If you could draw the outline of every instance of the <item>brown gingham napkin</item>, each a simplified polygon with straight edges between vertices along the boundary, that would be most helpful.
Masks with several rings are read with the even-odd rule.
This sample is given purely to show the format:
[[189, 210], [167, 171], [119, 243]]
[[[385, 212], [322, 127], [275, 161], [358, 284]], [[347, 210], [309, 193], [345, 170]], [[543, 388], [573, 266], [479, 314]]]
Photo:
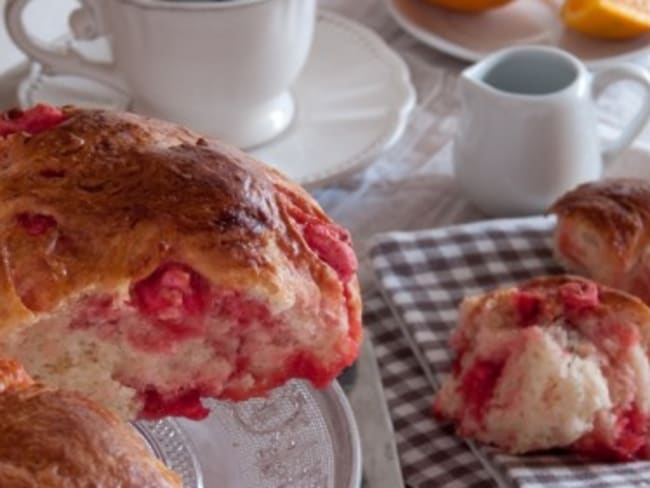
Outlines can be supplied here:
[[432, 395], [450, 368], [452, 359], [447, 339], [456, 322], [458, 304], [464, 296], [515, 283], [541, 274], [558, 273], [562, 271], [553, 258], [551, 247], [552, 218], [537, 218], [497, 220], [417, 232], [383, 234], [374, 238], [369, 252], [382, 296], [367, 297], [365, 303], [365, 324], [374, 342], [390, 412], [393, 420], [403, 473], [408, 486], [413, 488], [490, 487], [560, 488], [593, 487], [650, 487], [650, 462], [611, 464], [589, 463], [567, 453], [516, 457], [501, 454], [498, 450], [458, 439], [449, 425], [437, 422], [431, 415]]

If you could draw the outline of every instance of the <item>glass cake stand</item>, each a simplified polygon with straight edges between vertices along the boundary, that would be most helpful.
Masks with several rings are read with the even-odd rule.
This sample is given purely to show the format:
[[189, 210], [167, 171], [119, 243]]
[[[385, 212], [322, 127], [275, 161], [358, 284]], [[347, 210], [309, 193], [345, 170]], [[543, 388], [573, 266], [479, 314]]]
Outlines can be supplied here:
[[182, 419], [170, 419], [136, 422], [135, 427], [145, 439], [156, 456], [181, 476], [185, 488], [235, 487], [248, 488], [358, 488], [360, 484], [361, 458], [359, 435], [353, 415], [345, 396], [337, 383], [324, 390], [315, 390], [305, 382], [293, 381], [273, 391], [267, 399], [255, 399], [240, 403], [208, 401], [211, 413], [208, 418], [199, 422]]

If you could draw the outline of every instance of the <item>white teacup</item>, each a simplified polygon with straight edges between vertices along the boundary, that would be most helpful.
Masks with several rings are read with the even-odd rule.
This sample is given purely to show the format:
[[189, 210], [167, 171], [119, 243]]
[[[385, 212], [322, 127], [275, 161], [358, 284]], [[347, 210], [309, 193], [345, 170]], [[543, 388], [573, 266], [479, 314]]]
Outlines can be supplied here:
[[22, 50], [45, 67], [48, 72], [81, 75], [109, 84], [131, 94], [135, 111], [176, 122], [243, 147], [251, 147], [267, 141], [282, 132], [291, 122], [295, 108], [289, 89], [303, 67], [310, 49], [315, 20], [316, 0], [233, 0], [222, 2], [143, 0], [81, 0], [82, 7], [70, 15], [70, 27], [75, 38], [88, 40], [107, 35], [111, 46], [113, 62], [109, 64], [88, 61], [71, 49], [58, 51], [30, 37], [22, 21], [22, 12], [30, 0], [6, 0], [5, 19], [10, 36]]
[[[617, 157], [639, 133], [650, 115], [650, 77], [643, 69], [630, 65], [622, 65], [603, 70], [592, 76], [578, 59], [559, 49], [537, 46], [524, 46], [503, 50], [468, 68], [460, 75], [459, 86], [463, 108], [459, 128], [455, 137], [453, 153], [456, 177], [467, 197], [486, 213], [497, 216], [523, 215], [544, 212], [553, 201], [578, 184], [597, 179], [602, 175], [603, 164]], [[644, 95], [636, 116], [623, 130], [618, 139], [602, 147], [597, 134], [594, 101], [610, 83], [625, 79], [634, 80], [644, 88]]]

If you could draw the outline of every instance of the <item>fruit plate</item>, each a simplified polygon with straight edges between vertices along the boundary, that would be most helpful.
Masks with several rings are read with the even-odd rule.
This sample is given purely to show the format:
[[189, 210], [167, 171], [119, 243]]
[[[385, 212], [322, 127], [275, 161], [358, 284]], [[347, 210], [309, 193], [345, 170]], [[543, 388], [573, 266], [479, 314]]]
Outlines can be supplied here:
[[474, 15], [457, 13], [428, 4], [425, 0], [385, 0], [388, 10], [401, 27], [424, 43], [449, 55], [468, 61], [477, 61], [494, 51], [507, 47], [524, 44], [543, 44], [557, 47], [567, 51], [579, 58], [591, 68], [603, 67], [613, 63], [650, 53], [650, 34], [626, 41], [603, 41], [589, 38], [565, 28], [560, 17], [561, 0], [516, 0], [502, 7]]
[[182, 419], [169, 419], [137, 422], [135, 426], [157, 456], [182, 477], [185, 488], [235, 487], [240, 488], [358, 488], [360, 484], [361, 457], [359, 436], [354, 418], [344, 393], [336, 382], [324, 390], [316, 390], [304, 382], [292, 381], [275, 390], [266, 399], [255, 399], [240, 403], [208, 401], [211, 412], [208, 418], [199, 422]]

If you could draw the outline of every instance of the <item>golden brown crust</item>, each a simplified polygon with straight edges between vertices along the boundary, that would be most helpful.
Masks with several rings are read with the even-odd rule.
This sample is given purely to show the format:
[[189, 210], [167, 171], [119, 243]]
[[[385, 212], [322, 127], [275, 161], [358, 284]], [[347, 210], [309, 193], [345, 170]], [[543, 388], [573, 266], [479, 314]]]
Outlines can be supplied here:
[[16, 361], [8, 359], [0, 359], [0, 393], [9, 389], [16, 389], [28, 387], [34, 383], [22, 366]]
[[178, 488], [182, 486], [178, 476], [155, 459], [131, 428], [105, 409], [74, 393], [60, 391], [35, 384], [18, 362], [0, 358], [0, 487], [31, 488], [44, 487], [55, 488], [96, 486], [101, 487], [118, 486], [125, 487]]
[[[13, 134], [0, 141], [0, 246], [3, 266], [0, 270], [0, 326], [6, 331], [33, 316], [33, 312], [48, 312], [64, 299], [91, 287], [98, 290], [114, 288], [149, 275], [162, 261], [180, 261], [196, 268], [216, 285], [259, 291], [276, 303], [291, 302], [292, 275], [285, 270], [301, 270], [317, 282], [321, 290], [343, 291], [335, 272], [323, 262], [307, 244], [290, 210], [296, 207], [318, 221], [330, 222], [312, 198], [296, 185], [232, 147], [205, 139], [177, 126], [131, 114], [69, 108], [66, 122], [37, 135]], [[33, 219], [47, 219], [48, 225], [31, 231], [27, 228]], [[348, 293], [358, 298], [358, 289], [352, 280]]]
[[83, 487], [87, 486], [137, 488], [180, 488], [182, 484], [177, 476], [155, 459], [132, 428], [101, 407], [73, 393], [59, 391], [40, 386], [32, 386], [24, 389], [8, 390], [0, 395], [0, 487]]
[[563, 196], [548, 210], [561, 218], [568, 218], [596, 229], [610, 245], [610, 251], [624, 263], [629, 262], [636, 254], [640, 245], [644, 245], [650, 238], [650, 183], [642, 179], [622, 178], [618, 179], [607, 179], [581, 185]]
[[[598, 298], [600, 303], [611, 310], [622, 312], [629, 316], [640, 317], [644, 318], [642, 326], [650, 328], [650, 308], [641, 300], [637, 297], [623, 291], [599, 284], [597, 284], [598, 288]], [[545, 290], [552, 291], [556, 290], [563, 285], [571, 283], [581, 283], [585, 285], [593, 284], [593, 281], [585, 278], [568, 274], [563, 275], [543, 276], [529, 280], [518, 286], [523, 290]]]

